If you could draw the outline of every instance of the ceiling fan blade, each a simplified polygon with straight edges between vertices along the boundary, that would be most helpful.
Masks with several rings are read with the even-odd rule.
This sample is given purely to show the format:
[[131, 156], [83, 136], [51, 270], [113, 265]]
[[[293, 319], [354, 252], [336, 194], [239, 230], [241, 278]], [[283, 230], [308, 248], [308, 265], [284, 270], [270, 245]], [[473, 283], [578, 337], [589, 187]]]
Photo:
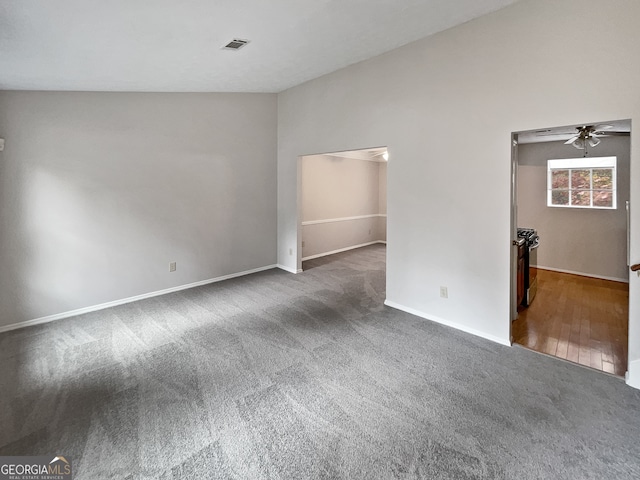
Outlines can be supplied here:
[[574, 136], [565, 142], [565, 145], [571, 144], [575, 142], [581, 136], [577, 135], [575, 136]]
[[600, 136], [630, 136], [630, 132], [614, 131], [597, 131], [593, 134]]
[[608, 130], [613, 128], [613, 126], [608, 124], [600, 124], [593, 127], [593, 130], [596, 131]]
[[560, 136], [575, 135], [575, 131], [571, 131], [573, 132], [562, 132], [544, 133], [538, 132], [537, 131], [536, 136], [544, 136], [542, 137], [549, 136]]

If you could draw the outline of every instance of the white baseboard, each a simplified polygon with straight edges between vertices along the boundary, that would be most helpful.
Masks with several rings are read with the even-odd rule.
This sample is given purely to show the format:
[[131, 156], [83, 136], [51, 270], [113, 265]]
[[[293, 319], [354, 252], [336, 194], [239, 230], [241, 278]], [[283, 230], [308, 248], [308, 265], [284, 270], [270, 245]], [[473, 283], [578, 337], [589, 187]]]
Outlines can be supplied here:
[[620, 282], [625, 283], [629, 283], [629, 279], [603, 276], [587, 273], [568, 270], [554, 268], [550, 267], [542, 266], [534, 266], [539, 269], [551, 271], [587, 277], [605, 280]]
[[386, 241], [378, 240], [379, 241], [374, 241], [356, 245], [343, 248], [331, 251], [313, 255], [301, 258], [303, 262], [304, 261], [319, 258], [326, 256], [332, 255], [337, 253], [341, 253], [347, 251], [368, 246], [375, 244], [385, 244], [386, 246]]
[[270, 265], [249, 270], [200, 281], [143, 294], [100, 304], [51, 315], [3, 326], [0, 326], [0, 333], [27, 327], [51, 322], [57, 320], [92, 312], [153, 297], [167, 294], [209, 284], [276, 268], [276, 265]]
[[511, 342], [507, 339], [487, 334], [481, 331], [473, 329], [463, 325], [453, 322], [416, 310], [412, 308], [401, 305], [389, 300], [385, 300], [384, 305], [394, 308], [443, 325], [454, 328], [473, 335], [495, 342], [499, 344], [511, 347]]
[[630, 362], [629, 361], [628, 370], [625, 378], [627, 384], [631, 387], [638, 389], [640, 389], [640, 360], [635, 360]]
[[291, 273], [295, 274], [302, 273], [303, 270], [301, 269], [295, 269], [279, 264], [278, 263], [277, 268], [278, 268], [288, 272]]

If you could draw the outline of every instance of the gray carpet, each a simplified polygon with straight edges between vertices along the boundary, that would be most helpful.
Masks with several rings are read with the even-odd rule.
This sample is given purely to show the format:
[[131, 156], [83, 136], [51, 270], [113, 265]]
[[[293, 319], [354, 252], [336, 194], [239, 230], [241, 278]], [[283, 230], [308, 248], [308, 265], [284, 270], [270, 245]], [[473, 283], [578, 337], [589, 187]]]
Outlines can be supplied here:
[[306, 263], [306, 273], [293, 275], [274, 270], [0, 335], [0, 455], [63, 455], [73, 460], [77, 479], [110, 478], [219, 479], [396, 478], [613, 479], [640, 478], [640, 394], [616, 378], [515, 347], [510, 349], [383, 306], [385, 247], [373, 246]]

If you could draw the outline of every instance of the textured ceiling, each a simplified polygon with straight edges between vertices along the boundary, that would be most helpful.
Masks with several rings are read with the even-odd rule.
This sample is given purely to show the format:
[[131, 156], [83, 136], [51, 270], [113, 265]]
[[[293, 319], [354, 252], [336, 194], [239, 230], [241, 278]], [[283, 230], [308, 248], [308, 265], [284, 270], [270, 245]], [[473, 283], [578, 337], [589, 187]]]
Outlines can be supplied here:
[[[0, 0], [0, 89], [122, 91], [278, 92], [317, 77], [467, 21], [516, 2], [515, 0], [125, 0]], [[252, 42], [239, 51], [220, 50], [232, 38], [248, 39]]]

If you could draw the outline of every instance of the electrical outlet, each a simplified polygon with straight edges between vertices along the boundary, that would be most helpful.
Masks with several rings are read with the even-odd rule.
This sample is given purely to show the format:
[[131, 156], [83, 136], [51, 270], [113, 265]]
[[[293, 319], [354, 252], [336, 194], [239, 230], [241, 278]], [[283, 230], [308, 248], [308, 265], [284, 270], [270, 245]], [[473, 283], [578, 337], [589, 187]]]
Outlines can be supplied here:
[[176, 270], [176, 262], [171, 262], [169, 266], [169, 271], [171, 272], [175, 272]]
[[290, 256], [293, 255], [293, 250], [291, 247], [289, 250], [289, 254]]
[[306, 247], [305, 246], [305, 241], [303, 240], [301, 244], [302, 248]]
[[440, 286], [440, 297], [443, 298], [448, 298], [448, 288], [445, 286]]

